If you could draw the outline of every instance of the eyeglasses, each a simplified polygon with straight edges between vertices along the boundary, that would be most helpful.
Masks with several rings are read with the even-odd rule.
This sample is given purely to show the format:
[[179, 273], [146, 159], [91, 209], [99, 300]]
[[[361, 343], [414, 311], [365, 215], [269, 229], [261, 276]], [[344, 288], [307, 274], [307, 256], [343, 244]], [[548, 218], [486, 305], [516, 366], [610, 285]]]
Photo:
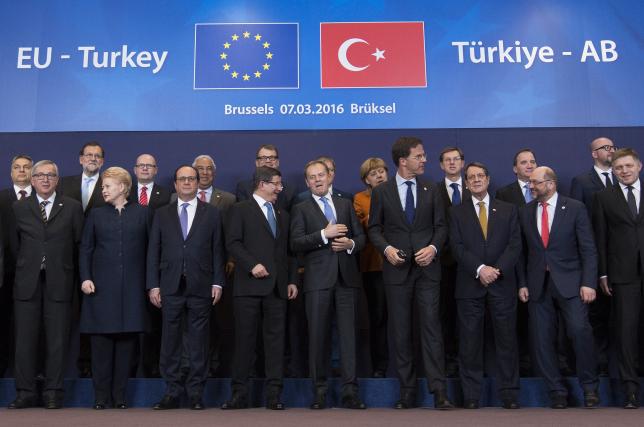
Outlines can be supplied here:
[[531, 185], [536, 186], [541, 184], [545, 182], [552, 181], [554, 181], [551, 179], [547, 179], [539, 181], [535, 180], [530, 180], [527, 182]]
[[186, 183], [186, 182], [193, 183], [197, 181], [197, 177], [195, 176], [184, 176], [180, 177], [177, 177], [176, 180], [177, 182]]
[[103, 157], [103, 155], [101, 154], [89, 153], [85, 153], [87, 154], [83, 154], [83, 158], [84, 157], [87, 159], [102, 159]]
[[51, 180], [55, 179], [58, 175], [57, 174], [45, 173], [36, 173], [38, 174], [33, 174], [32, 177], [38, 180], [44, 181], [45, 180]]
[[270, 161], [274, 161], [278, 159], [280, 157], [276, 156], [258, 156], [257, 155], [256, 160], [266, 161], [266, 162]]
[[408, 158], [413, 159], [417, 161], [423, 161], [427, 160], [427, 158], [426, 154], [418, 154], [418, 155], [411, 157]]
[[156, 168], [157, 166], [153, 164], [145, 164], [141, 163], [143, 164], [136, 164], [135, 167], [142, 169], [149, 169]]
[[284, 188], [283, 184], [281, 182], [265, 181], [264, 181], [265, 183], [274, 185], [275, 187], [279, 189]]
[[608, 152], [613, 152], [617, 150], [617, 147], [610, 145], [604, 145], [592, 150], [595, 152], [600, 150], [604, 150]]

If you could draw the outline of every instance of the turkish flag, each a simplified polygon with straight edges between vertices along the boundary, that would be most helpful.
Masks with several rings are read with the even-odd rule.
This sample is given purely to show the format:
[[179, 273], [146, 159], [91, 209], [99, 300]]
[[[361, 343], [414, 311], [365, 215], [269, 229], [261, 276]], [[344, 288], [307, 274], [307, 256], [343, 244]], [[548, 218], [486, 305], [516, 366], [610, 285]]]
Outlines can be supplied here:
[[424, 22], [364, 22], [362, 23], [320, 23], [321, 65], [321, 88], [406, 87], [427, 87], [425, 59]]

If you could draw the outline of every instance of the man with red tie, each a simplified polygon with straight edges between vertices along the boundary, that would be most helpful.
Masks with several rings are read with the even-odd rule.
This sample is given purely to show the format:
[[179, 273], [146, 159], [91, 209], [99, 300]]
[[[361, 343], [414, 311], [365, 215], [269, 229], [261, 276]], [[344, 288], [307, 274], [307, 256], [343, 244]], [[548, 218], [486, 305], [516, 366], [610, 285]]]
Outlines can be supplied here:
[[153, 210], [166, 205], [170, 202], [170, 192], [167, 188], [153, 182], [158, 172], [158, 168], [156, 160], [151, 154], [142, 154], [137, 157], [134, 167], [134, 173], [137, 178], [137, 191], [131, 191], [129, 198], [129, 202], [136, 202], [143, 206], [147, 206]]
[[577, 376], [584, 393], [584, 406], [590, 409], [599, 405], [597, 365], [593, 334], [588, 317], [588, 304], [595, 300], [597, 281], [597, 255], [590, 222], [584, 203], [563, 196], [557, 192], [557, 178], [553, 170], [547, 167], [537, 167], [531, 175], [528, 183], [534, 199], [520, 210], [520, 222], [527, 249], [527, 261], [525, 267], [527, 286], [519, 288], [519, 299], [528, 303], [531, 336], [535, 355], [534, 366], [543, 377], [549, 390], [552, 409], [563, 409], [567, 408], [567, 391], [558, 367], [555, 339], [558, 311], [562, 314], [568, 336], [572, 342], [576, 357]]

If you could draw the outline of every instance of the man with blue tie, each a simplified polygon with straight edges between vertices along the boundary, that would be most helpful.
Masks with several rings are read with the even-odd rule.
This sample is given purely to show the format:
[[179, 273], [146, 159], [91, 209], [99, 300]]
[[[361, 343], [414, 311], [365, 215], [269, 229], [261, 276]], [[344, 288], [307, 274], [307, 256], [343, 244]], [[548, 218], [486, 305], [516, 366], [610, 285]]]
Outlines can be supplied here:
[[[156, 210], [150, 236], [147, 258], [147, 286], [150, 302], [162, 310], [162, 335], [160, 359], [160, 371], [166, 382], [166, 393], [153, 409], [161, 410], [178, 408], [184, 389], [189, 399], [191, 409], [204, 409], [202, 396], [208, 372], [208, 349], [210, 310], [220, 299], [224, 282], [223, 251], [220, 216], [217, 207], [197, 199], [198, 172], [194, 167], [186, 165], [178, 167], [174, 176], [177, 201]], [[186, 377], [182, 378], [181, 369], [182, 341], [187, 342], [189, 367]]]
[[596, 298], [597, 276], [597, 253], [590, 222], [585, 206], [579, 201], [563, 196], [557, 192], [557, 177], [550, 167], [538, 167], [530, 175], [530, 188], [535, 199], [520, 210], [520, 222], [527, 249], [525, 272], [527, 284], [518, 289], [520, 301], [528, 302], [530, 318], [530, 329], [535, 357], [535, 366], [544, 379], [548, 388], [553, 409], [563, 409], [567, 407], [567, 390], [558, 366], [555, 344], [557, 316], [561, 312], [567, 333], [575, 351], [577, 376], [584, 393], [584, 407], [593, 408], [599, 406], [597, 366], [593, 335], [588, 316], [588, 305]]
[[[374, 187], [372, 195], [368, 230], [371, 242], [385, 257], [383, 272], [391, 332], [390, 338], [393, 343], [394, 355], [400, 386], [400, 400], [393, 406], [397, 409], [408, 409], [417, 406], [416, 374], [412, 338], [414, 329], [419, 330], [422, 361], [429, 391], [434, 394], [434, 406], [439, 409], [448, 409], [453, 407], [447, 396], [445, 373], [443, 340], [439, 317], [441, 265], [437, 256], [447, 240], [447, 229], [443, 204], [437, 188], [421, 180], [427, 158], [421, 140], [414, 137], [401, 137], [392, 146], [392, 158], [397, 167], [396, 178]], [[412, 323], [412, 314], [416, 306], [418, 314], [418, 324]]]
[[303, 284], [309, 333], [309, 366], [314, 388], [314, 395], [311, 409], [322, 409], [326, 407], [331, 346], [330, 342], [332, 315], [335, 310], [340, 346], [342, 381], [341, 406], [348, 409], [364, 409], [365, 405], [359, 398], [356, 371], [356, 321], [357, 291], [362, 286], [361, 275], [359, 271], [357, 253], [364, 247], [366, 239], [353, 208], [351, 200], [334, 196], [329, 191], [330, 180], [327, 164], [314, 160], [305, 165], [305, 181], [312, 194], [308, 199], [293, 207], [290, 231], [290, 241], [292, 250], [302, 255], [304, 262], [304, 280]]

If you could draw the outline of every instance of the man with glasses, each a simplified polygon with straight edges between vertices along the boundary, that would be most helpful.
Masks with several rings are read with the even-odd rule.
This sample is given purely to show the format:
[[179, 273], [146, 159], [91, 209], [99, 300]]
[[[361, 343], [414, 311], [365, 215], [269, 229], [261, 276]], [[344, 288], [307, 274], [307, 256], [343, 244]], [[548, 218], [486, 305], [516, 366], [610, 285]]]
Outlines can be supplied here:
[[137, 191], [131, 191], [128, 200], [131, 203], [137, 203], [143, 206], [147, 206], [153, 211], [158, 208], [167, 205], [170, 201], [170, 191], [166, 188], [153, 181], [158, 173], [158, 168], [156, 160], [151, 154], [142, 154], [137, 157], [134, 167], [134, 173], [137, 178]]
[[[638, 377], [638, 355], [642, 348], [641, 334], [644, 329], [643, 317], [644, 297], [644, 209], [642, 203], [644, 194], [640, 177], [642, 165], [639, 155], [634, 149], [626, 148], [615, 151], [612, 157], [612, 170], [618, 181], [618, 185], [608, 187], [595, 195], [593, 207], [593, 222], [599, 254], [599, 273], [601, 290], [612, 299], [613, 334], [616, 344], [619, 374], [622, 384], [622, 390], [625, 396], [624, 409], [634, 409], [639, 407], [640, 381]], [[643, 362], [640, 356], [639, 368]]]
[[0, 325], [4, 326], [4, 333], [0, 333], [0, 376], [3, 375], [13, 357], [13, 304], [12, 291], [15, 272], [15, 248], [9, 247], [14, 239], [10, 237], [16, 233], [15, 219], [12, 207], [14, 202], [30, 196], [32, 192], [31, 179], [31, 171], [33, 163], [32, 158], [24, 154], [18, 154], [12, 160], [10, 173], [13, 186], [0, 191], [0, 214], [4, 257], [0, 261], [3, 261], [4, 269], [3, 280], [4, 286], [0, 286]]
[[565, 409], [568, 404], [567, 399], [568, 391], [559, 369], [555, 346], [557, 314], [561, 313], [568, 336], [572, 342], [576, 358], [577, 377], [584, 394], [584, 407], [593, 408], [599, 405], [597, 366], [593, 334], [588, 317], [588, 305], [596, 299], [597, 276], [597, 253], [590, 222], [585, 206], [579, 201], [563, 196], [557, 192], [557, 178], [553, 170], [547, 167], [538, 167], [531, 173], [529, 184], [534, 200], [520, 210], [520, 222], [527, 249], [525, 272], [527, 284], [519, 289], [519, 300], [528, 303], [530, 318], [530, 329], [535, 357], [535, 366], [548, 387], [552, 409]]
[[57, 192], [58, 168], [54, 162], [43, 160], [35, 164], [32, 171], [31, 183], [36, 194], [15, 203], [13, 209], [15, 215], [18, 238], [16, 270], [14, 286], [15, 321], [16, 343], [15, 377], [17, 394], [15, 400], [9, 405], [9, 409], [21, 409], [36, 406], [38, 399], [36, 384], [38, 350], [41, 328], [44, 328], [46, 352], [45, 375], [43, 398], [45, 409], [56, 409], [62, 407], [63, 397], [63, 385], [72, 314], [72, 300], [76, 290], [74, 266], [82, 233], [83, 213], [80, 203]]
[[[448, 398], [445, 374], [443, 341], [439, 313], [441, 266], [437, 255], [442, 251], [448, 234], [444, 216], [445, 212], [438, 189], [420, 178], [424, 171], [427, 158], [421, 140], [414, 137], [401, 137], [392, 146], [392, 157], [397, 169], [395, 178], [375, 187], [372, 196], [368, 229], [370, 241], [385, 257], [383, 272], [391, 332], [390, 337], [393, 344], [395, 361], [400, 384], [400, 400], [393, 406], [397, 409], [407, 409], [417, 406], [416, 376], [412, 339], [414, 330], [420, 331], [421, 353], [429, 390], [434, 396], [434, 406], [439, 409], [448, 409], [453, 407]], [[415, 306], [418, 313], [418, 325], [411, 322]]]
[[[205, 409], [202, 397], [208, 374], [208, 350], [210, 315], [211, 308], [219, 301], [224, 283], [223, 250], [220, 215], [215, 207], [197, 198], [199, 175], [195, 168], [186, 165], [178, 167], [174, 175], [177, 203], [172, 203], [157, 210], [151, 228], [147, 259], [147, 287], [151, 303], [162, 310], [163, 327], [160, 360], [161, 373], [166, 383], [166, 390], [162, 399], [154, 405], [154, 409], [161, 410], [178, 408], [184, 389], [187, 394], [191, 409], [198, 410]], [[187, 343], [189, 364], [187, 375], [183, 378], [181, 371], [182, 342]]]
[[[256, 152], [255, 167], [266, 166], [271, 167], [279, 170], [280, 161], [277, 147], [271, 144], [262, 144]], [[276, 207], [290, 211], [294, 195], [294, 188], [290, 187], [283, 181], [284, 189], [279, 195], [276, 203]], [[254, 188], [253, 179], [242, 181], [238, 183], [235, 194], [237, 201], [247, 200], [252, 199]]]

